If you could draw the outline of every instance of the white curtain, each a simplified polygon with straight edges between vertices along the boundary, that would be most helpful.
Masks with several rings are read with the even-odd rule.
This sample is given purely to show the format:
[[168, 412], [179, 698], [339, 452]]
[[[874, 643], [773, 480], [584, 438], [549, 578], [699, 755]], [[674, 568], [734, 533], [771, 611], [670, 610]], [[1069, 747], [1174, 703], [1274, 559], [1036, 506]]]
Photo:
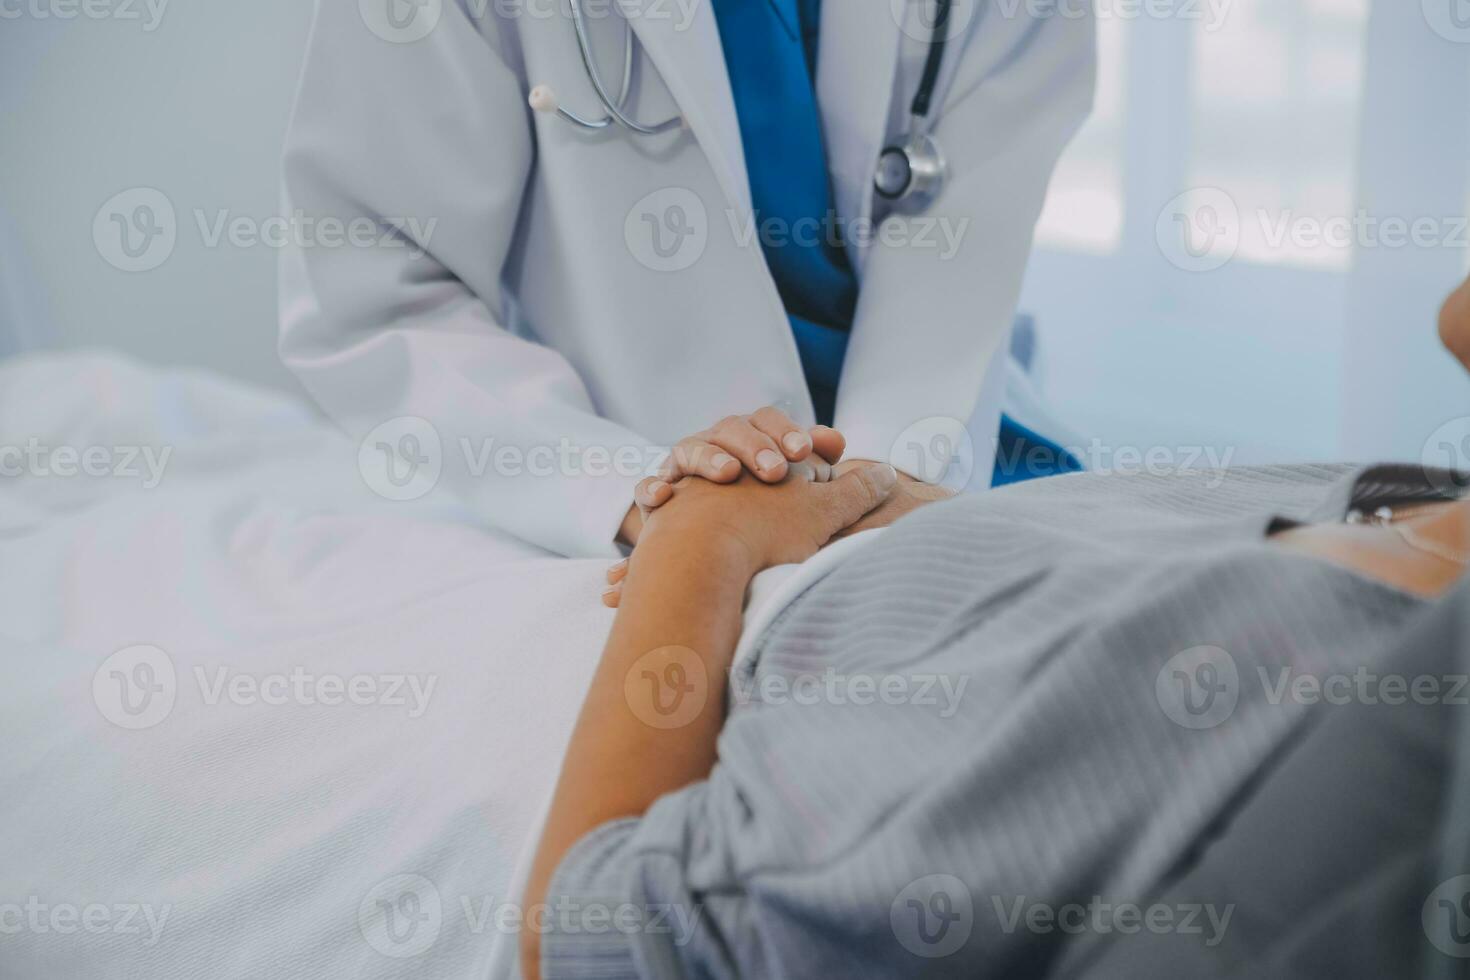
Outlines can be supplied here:
[[1041, 223], [1022, 308], [1039, 319], [1042, 383], [1062, 419], [1110, 449], [1211, 447], [1239, 462], [1337, 458], [1421, 458], [1446, 422], [1470, 415], [1470, 382], [1439, 348], [1433, 330], [1439, 302], [1470, 266], [1470, 0], [1098, 0], [1102, 75], [1096, 113], [1062, 162]]

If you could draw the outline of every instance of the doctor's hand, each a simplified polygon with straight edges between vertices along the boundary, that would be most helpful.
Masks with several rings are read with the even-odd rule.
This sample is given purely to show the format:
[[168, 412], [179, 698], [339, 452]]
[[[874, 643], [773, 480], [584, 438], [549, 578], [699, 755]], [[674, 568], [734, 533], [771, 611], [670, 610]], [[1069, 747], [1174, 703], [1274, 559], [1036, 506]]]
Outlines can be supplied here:
[[652, 512], [673, 497], [673, 485], [685, 477], [697, 477], [716, 483], [731, 483], [747, 472], [763, 483], [778, 483], [787, 475], [789, 464], [801, 461], [815, 454], [816, 461], [829, 465], [837, 462], [846, 448], [842, 435], [826, 425], [804, 430], [777, 408], [765, 407], [750, 415], [731, 416], [677, 443], [658, 475], [644, 480], [635, 488], [635, 498], [621, 526], [619, 539], [635, 545], [644, 522]]

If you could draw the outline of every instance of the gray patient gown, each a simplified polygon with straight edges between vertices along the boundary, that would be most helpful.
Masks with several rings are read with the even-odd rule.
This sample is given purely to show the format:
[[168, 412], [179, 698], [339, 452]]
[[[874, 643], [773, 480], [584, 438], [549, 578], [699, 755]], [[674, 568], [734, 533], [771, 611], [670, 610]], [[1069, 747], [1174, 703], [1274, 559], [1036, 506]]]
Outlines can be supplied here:
[[1320, 713], [1342, 704], [1405, 696], [1377, 674], [1396, 637], [1434, 604], [1267, 541], [1269, 532], [1297, 521], [1342, 520], [1350, 510], [1459, 496], [1453, 477], [1415, 467], [1295, 466], [1160, 476], [1077, 475], [1026, 484], [928, 507], [896, 525], [791, 604], [732, 676], [729, 714], [710, 778], [659, 799], [643, 817], [604, 824], [575, 844], [553, 876], [542, 962], [546, 977], [1019, 977], [1071, 972], [1130, 935], [1166, 935], [1198, 949], [1197, 965], [1228, 937], [1235, 896], [1194, 889], [1178, 901], [1159, 901], [1163, 884], [1177, 878]]

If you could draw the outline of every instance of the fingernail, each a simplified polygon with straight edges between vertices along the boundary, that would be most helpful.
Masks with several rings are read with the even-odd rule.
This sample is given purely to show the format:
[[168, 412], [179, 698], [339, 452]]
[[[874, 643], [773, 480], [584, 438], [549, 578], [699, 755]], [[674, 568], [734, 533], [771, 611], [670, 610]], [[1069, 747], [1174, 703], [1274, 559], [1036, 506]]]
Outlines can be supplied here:
[[617, 596], [619, 590], [615, 588], [610, 588], [602, 592], [602, 599], [605, 605], [611, 605], [611, 601]]
[[623, 558], [613, 563], [610, 567], [610, 571], [617, 571], [626, 567], [629, 562], [629, 558]]
[[778, 468], [784, 461], [781, 455], [772, 450], [766, 449], [760, 451], [757, 455], [755, 460], [758, 468], [764, 471], [769, 471]]
[[896, 469], [892, 465], [882, 464], [875, 467], [873, 476], [875, 484], [880, 491], [888, 491], [896, 485], [898, 478]]
[[794, 431], [788, 433], [783, 437], [782, 444], [788, 453], [797, 454], [811, 447], [811, 440], [805, 433]]
[[716, 471], [724, 469], [729, 464], [735, 461], [733, 457], [725, 453], [721, 452], [716, 454], [712, 457], [711, 464]]

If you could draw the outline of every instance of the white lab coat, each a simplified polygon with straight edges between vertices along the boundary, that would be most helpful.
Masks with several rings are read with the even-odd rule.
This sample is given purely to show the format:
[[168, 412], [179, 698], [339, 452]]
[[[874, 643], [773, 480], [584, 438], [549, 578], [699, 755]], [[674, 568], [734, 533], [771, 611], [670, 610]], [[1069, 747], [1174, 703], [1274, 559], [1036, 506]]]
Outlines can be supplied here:
[[[682, 112], [691, 130], [641, 138], [616, 127], [591, 134], [526, 106], [530, 87], [549, 83], [573, 112], [601, 116], [582, 67], [566, 5], [468, 0], [319, 0], [284, 160], [285, 207], [309, 217], [417, 223], [398, 238], [405, 246], [292, 247], [284, 255], [281, 280], [281, 354], [330, 416], [359, 437], [397, 416], [427, 420], [440, 440], [437, 492], [458, 492], [480, 519], [561, 554], [608, 557], [638, 477], [630, 464], [728, 415], [776, 403], [807, 425], [814, 416], [791, 331], [758, 241], [748, 236], [750, 196], [737, 120], [713, 12], [702, 0], [621, 0], [638, 41], [631, 114], [646, 121]], [[954, 8], [962, 32], [947, 46], [934, 132], [949, 162], [948, 186], [923, 217], [888, 217], [886, 233], [849, 247], [862, 286], [834, 419], [855, 457], [908, 462], [894, 444], [915, 422], [943, 416], [967, 422], [975, 447], [974, 483], [988, 483], [1011, 323], [1035, 224], [1056, 159], [1091, 107], [1095, 70], [1093, 17], [1069, 3], [1040, 18], [1031, 5], [968, 1]], [[882, 145], [902, 132], [927, 49], [927, 32], [901, 0], [827, 0], [823, 13], [816, 85], [837, 210], [844, 223], [871, 217], [873, 172]], [[609, 84], [620, 78], [621, 22], [608, 3], [588, 3], [591, 34]], [[417, 41], [369, 29], [374, 3], [438, 21]], [[668, 259], [652, 249], [649, 224], [660, 224], [666, 252], [676, 243], [667, 222], [695, 230]], [[938, 219], [960, 240], [950, 255]], [[911, 18], [900, 31], [894, 8]]]

